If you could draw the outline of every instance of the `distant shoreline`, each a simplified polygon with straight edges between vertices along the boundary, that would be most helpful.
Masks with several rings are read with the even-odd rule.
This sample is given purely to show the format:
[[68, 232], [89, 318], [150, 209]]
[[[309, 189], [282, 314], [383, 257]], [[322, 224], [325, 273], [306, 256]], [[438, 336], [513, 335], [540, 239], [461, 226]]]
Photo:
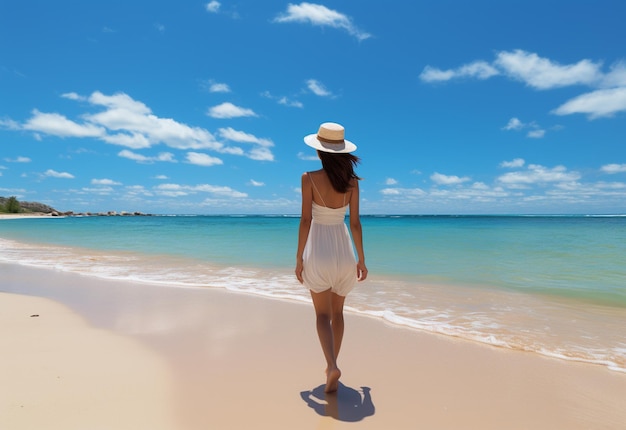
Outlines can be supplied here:
[[[175, 217], [276, 217], [299, 217], [299, 214], [230, 214], [226, 213], [222, 214], [158, 214], [135, 212], [112, 212], [97, 212], [78, 213], [70, 212], [55, 212], [51, 213], [39, 212], [15, 213], [0, 213], [0, 220], [7, 219], [61, 218], [74, 217]], [[421, 218], [425, 219], [434, 218], [442, 219], [449, 218], [560, 218], [564, 219], [571, 218], [626, 218], [626, 214], [492, 214], [488, 215], [482, 214], [361, 214], [362, 218], [366, 219], [381, 218]]]
[[125, 217], [144, 216], [152, 216], [152, 214], [146, 214], [139, 212], [114, 212], [114, 211], [98, 213], [85, 213], [63, 212], [55, 212], [48, 213], [42, 212], [8, 213], [0, 213], [0, 220], [5, 219], [22, 219], [45, 218], [55, 218], [78, 217], [117, 217], [121, 216]]

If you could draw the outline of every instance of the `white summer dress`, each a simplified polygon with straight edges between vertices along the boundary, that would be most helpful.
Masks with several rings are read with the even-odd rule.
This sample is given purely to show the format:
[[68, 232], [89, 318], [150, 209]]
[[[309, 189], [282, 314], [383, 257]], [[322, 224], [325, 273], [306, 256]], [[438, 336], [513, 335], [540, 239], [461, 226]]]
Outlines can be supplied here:
[[[312, 202], [312, 221], [303, 256], [303, 275], [304, 285], [314, 292], [319, 293], [330, 289], [335, 293], [341, 296], [346, 296], [354, 287], [356, 283], [356, 261], [351, 239], [345, 221], [348, 205], [337, 208], [322, 206]], [[325, 206], [325, 204], [310, 175], [309, 176], [314, 187]]]

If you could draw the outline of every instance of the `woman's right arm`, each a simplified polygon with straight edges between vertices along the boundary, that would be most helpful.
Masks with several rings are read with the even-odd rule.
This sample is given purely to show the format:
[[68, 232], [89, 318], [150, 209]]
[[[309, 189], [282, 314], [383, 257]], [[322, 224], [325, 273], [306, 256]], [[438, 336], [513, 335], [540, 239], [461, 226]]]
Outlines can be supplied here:
[[360, 198], [359, 195], [359, 185], [357, 179], [353, 179], [354, 183], [351, 194], [350, 201], [350, 229], [352, 234], [352, 238], [356, 249], [358, 258], [357, 265], [357, 279], [360, 281], [366, 280], [368, 272], [365, 262], [362, 227], [360, 222], [359, 205]]

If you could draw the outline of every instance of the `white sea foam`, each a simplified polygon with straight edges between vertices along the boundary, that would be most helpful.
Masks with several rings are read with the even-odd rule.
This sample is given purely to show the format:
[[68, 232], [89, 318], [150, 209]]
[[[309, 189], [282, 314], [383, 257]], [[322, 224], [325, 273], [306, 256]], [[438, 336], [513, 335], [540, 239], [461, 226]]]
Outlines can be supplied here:
[[[626, 313], [623, 309], [587, 308], [575, 307], [570, 303], [563, 305], [521, 294], [476, 288], [456, 288], [450, 285], [418, 284], [399, 279], [373, 278], [355, 289], [348, 298], [346, 310], [408, 328], [461, 338], [494, 346], [526, 351], [565, 360], [585, 362], [605, 366], [613, 371], [626, 372], [626, 347], [620, 334], [626, 324]], [[78, 273], [96, 277], [190, 288], [218, 288], [277, 299], [304, 302], [310, 302], [309, 293], [295, 279], [291, 272], [286, 270], [235, 266], [219, 266], [180, 257], [139, 254], [127, 252], [107, 252], [59, 246], [30, 244], [0, 238], [0, 262]]]

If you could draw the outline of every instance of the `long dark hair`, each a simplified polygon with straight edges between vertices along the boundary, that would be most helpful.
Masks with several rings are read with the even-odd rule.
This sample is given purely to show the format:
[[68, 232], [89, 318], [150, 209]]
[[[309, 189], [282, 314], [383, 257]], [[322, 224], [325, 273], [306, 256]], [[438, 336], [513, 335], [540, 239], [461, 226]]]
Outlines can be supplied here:
[[355, 166], [360, 162], [360, 158], [350, 153], [330, 153], [318, 150], [317, 152], [322, 163], [323, 169], [326, 173], [334, 189], [340, 193], [346, 193], [351, 187], [351, 182], [353, 179], [360, 180], [361, 178], [356, 175], [354, 171]]

